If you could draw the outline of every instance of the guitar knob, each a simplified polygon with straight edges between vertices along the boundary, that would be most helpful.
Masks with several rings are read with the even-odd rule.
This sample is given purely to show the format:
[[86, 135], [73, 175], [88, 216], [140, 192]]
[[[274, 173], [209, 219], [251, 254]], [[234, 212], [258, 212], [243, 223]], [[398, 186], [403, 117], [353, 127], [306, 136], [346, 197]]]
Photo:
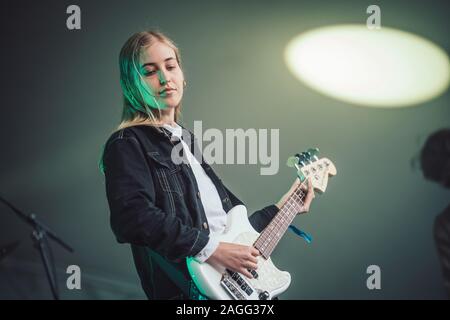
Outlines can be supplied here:
[[259, 299], [262, 300], [267, 300], [269, 297], [269, 293], [266, 291], [262, 292], [259, 294]]

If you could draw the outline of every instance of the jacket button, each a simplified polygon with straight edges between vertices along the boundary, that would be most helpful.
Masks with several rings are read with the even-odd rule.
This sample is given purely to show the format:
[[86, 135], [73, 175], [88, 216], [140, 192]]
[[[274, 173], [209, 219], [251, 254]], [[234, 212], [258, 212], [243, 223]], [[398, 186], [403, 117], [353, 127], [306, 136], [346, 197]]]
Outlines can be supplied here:
[[200, 192], [197, 192], [197, 198], [201, 199], [199, 198], [201, 198]]
[[205, 221], [203, 224], [203, 228], [206, 229], [208, 228], [208, 225]]

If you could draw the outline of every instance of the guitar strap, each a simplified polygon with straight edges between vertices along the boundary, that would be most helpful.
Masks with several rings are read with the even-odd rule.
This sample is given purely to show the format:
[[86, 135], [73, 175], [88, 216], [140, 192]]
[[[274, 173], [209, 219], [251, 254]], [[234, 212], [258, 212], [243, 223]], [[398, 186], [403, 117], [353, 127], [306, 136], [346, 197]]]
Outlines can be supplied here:
[[299, 229], [295, 226], [290, 224], [289, 229], [292, 231], [297, 235], [304, 239], [307, 243], [311, 243], [312, 241], [312, 237], [310, 235], [303, 231]]

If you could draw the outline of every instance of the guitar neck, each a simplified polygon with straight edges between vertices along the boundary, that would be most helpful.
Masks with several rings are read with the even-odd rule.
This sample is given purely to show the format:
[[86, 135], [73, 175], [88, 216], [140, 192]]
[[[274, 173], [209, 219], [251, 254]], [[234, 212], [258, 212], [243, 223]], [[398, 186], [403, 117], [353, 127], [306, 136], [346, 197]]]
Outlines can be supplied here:
[[254, 247], [259, 250], [262, 256], [266, 259], [268, 259], [278, 243], [300, 210], [304, 203], [305, 193], [301, 188], [302, 184], [301, 184], [295, 189], [294, 189], [276, 215], [268, 225], [261, 233], [255, 242]]

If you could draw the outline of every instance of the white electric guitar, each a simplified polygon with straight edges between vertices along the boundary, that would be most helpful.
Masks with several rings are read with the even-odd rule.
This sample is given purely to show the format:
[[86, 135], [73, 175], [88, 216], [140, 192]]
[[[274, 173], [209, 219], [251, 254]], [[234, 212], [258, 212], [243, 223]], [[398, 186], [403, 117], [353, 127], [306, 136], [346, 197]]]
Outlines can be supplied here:
[[220, 242], [226, 242], [246, 245], [255, 247], [261, 254], [258, 258], [258, 269], [249, 271], [253, 274], [252, 280], [241, 274], [227, 269], [221, 266], [208, 263], [199, 263], [193, 258], [188, 258], [186, 262], [192, 279], [201, 294], [212, 300], [266, 300], [275, 298], [286, 290], [290, 285], [291, 277], [288, 272], [279, 270], [272, 262], [270, 258], [271, 254], [302, 206], [306, 192], [302, 190], [301, 185], [305, 183], [307, 179], [311, 177], [312, 185], [319, 193], [323, 193], [327, 187], [328, 177], [336, 175], [336, 169], [332, 162], [326, 158], [317, 159], [318, 149], [307, 149], [309, 150], [288, 159], [288, 166], [297, 168], [297, 175], [302, 182], [289, 196], [279, 211], [269, 224], [260, 234], [254, 230], [248, 219], [246, 207], [242, 205], [234, 206], [227, 215], [227, 226], [223, 233], [215, 237]]

